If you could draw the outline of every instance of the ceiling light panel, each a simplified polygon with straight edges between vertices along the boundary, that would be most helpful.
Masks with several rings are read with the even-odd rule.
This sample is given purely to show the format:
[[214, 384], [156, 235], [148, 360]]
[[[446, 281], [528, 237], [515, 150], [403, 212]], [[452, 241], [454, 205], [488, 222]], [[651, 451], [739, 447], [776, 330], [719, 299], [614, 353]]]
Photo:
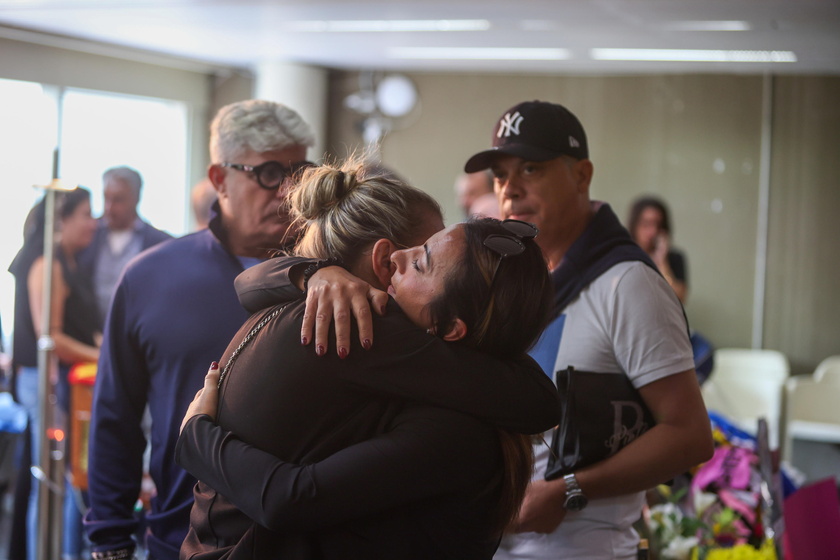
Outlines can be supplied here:
[[670, 31], [748, 31], [752, 29], [751, 25], [747, 21], [731, 20], [723, 21], [675, 21], [664, 24], [663, 28]]
[[315, 20], [290, 22], [285, 25], [287, 30], [299, 32], [334, 33], [405, 32], [449, 32], [482, 31], [490, 29], [490, 22], [486, 20], [335, 20], [325, 21]]
[[452, 60], [565, 60], [571, 57], [569, 49], [549, 48], [458, 48], [436, 47], [396, 47], [388, 50], [388, 58], [401, 59]]
[[673, 49], [636, 49], [614, 48], [595, 48], [590, 51], [591, 58], [595, 60], [616, 61], [651, 61], [684, 62], [745, 62], [758, 63], [765, 62], [769, 63], [796, 62], [797, 58], [794, 52], [788, 51], [723, 50]]

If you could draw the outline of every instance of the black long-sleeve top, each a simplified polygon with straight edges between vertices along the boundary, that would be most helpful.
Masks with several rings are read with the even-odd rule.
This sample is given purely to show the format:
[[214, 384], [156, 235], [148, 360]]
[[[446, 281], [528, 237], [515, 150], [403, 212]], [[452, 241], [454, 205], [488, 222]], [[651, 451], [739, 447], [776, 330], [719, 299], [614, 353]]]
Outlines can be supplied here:
[[[429, 557], [490, 558], [498, 537], [488, 533], [488, 517], [497, 499], [501, 460], [494, 428], [457, 410], [521, 431], [538, 432], [556, 423], [558, 409], [554, 385], [528, 357], [505, 363], [426, 334], [411, 323], [393, 303], [385, 317], [375, 317], [376, 348], [363, 351], [354, 335], [350, 357], [341, 361], [334, 353], [320, 358], [298, 342], [304, 302], [290, 303], [245, 346], [228, 372], [222, 388], [216, 426], [197, 418], [188, 424], [175, 452], [179, 463], [202, 481], [197, 485], [189, 535], [182, 548], [181, 558], [266, 558]], [[274, 310], [268, 309], [253, 316], [236, 335], [220, 363], [223, 367], [244, 336]], [[414, 405], [418, 402], [432, 403], [441, 408]]]
[[[498, 478], [501, 462], [495, 430], [475, 418], [444, 409], [410, 405], [384, 425], [386, 432], [340, 451], [321, 461], [307, 465], [287, 463], [242, 441], [201, 415], [191, 420], [185, 428], [178, 451], [181, 464], [195, 466], [194, 474], [199, 478], [190, 532], [182, 549], [182, 558], [370, 559], [491, 559], [498, 545], [498, 536], [488, 530], [498, 498]], [[235, 517], [243, 536], [229, 548], [216, 539], [216, 528], [231, 521], [218, 513], [234, 507], [221, 496], [236, 496], [236, 507], [255, 522]], [[198, 511], [215, 509], [215, 519], [201, 517]], [[207, 453], [215, 457], [214, 463], [206, 463]]]

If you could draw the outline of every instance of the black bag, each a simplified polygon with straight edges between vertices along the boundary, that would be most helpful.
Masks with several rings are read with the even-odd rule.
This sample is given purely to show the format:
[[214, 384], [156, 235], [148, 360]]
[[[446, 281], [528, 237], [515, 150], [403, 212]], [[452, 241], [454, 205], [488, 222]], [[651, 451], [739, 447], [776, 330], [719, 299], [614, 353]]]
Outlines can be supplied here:
[[624, 373], [605, 374], [578, 371], [571, 367], [555, 374], [557, 388], [564, 406], [561, 422], [554, 430], [551, 445], [551, 451], [545, 476], [545, 480], [551, 480], [610, 457], [652, 427], [655, 422], [650, 412], [638, 392]]

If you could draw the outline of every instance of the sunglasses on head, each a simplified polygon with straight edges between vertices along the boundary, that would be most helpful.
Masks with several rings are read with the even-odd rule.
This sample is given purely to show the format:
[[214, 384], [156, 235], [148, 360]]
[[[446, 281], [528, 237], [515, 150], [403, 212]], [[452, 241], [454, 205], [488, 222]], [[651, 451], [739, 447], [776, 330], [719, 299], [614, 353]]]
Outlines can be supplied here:
[[268, 161], [256, 166], [232, 163], [222, 163], [221, 167], [227, 167], [252, 174], [260, 187], [269, 190], [277, 190], [287, 177], [296, 175], [310, 167], [315, 167], [314, 163], [307, 161], [294, 162], [287, 167], [277, 161]]
[[524, 252], [526, 248], [522, 240], [531, 239], [535, 238], [538, 233], [538, 228], [533, 224], [519, 220], [509, 219], [499, 222], [511, 235], [497, 234], [492, 234], [487, 236], [482, 244], [500, 256], [491, 278], [491, 289], [497, 273], [503, 259], [511, 256], [515, 256]]
[[521, 240], [526, 239], [532, 239], [536, 237], [538, 230], [533, 224], [518, 220], [509, 219], [499, 222], [511, 235], [495, 234], [489, 235], [483, 242], [484, 246], [500, 255], [503, 258], [520, 254], [525, 251], [525, 246]]

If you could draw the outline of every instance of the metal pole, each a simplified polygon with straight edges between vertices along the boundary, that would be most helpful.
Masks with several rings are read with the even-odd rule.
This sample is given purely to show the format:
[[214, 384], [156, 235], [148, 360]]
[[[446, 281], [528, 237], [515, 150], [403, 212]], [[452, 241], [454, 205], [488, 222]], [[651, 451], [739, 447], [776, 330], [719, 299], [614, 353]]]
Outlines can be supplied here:
[[758, 210], [754, 287], [753, 315], [752, 326], [752, 348], [759, 349], [763, 347], [766, 284], [767, 270], [767, 252], [769, 229], [769, 210], [772, 146], [773, 118], [773, 93], [774, 83], [773, 76], [768, 73], [763, 77], [761, 148], [759, 175]]
[[49, 560], [57, 557], [54, 551], [50, 551], [50, 539], [56, 528], [52, 526], [53, 494], [54, 490], [60, 490], [60, 486], [53, 486], [54, 479], [52, 466], [51, 439], [53, 435], [54, 405], [56, 399], [50, 379], [51, 371], [54, 371], [54, 341], [50, 335], [54, 232], [55, 190], [49, 185], [45, 191], [44, 272], [40, 333], [38, 341], [38, 359], [39, 381], [38, 385], [39, 411], [38, 464], [33, 469], [38, 487], [38, 499], [37, 556], [38, 560]]
[[63, 534], [63, 500], [65, 492], [64, 455], [66, 429], [58, 413], [59, 408], [54, 385], [51, 381], [52, 373], [58, 374], [58, 360], [54, 353], [55, 343], [50, 331], [52, 311], [52, 296], [55, 226], [55, 198], [57, 190], [63, 190], [58, 178], [58, 148], [55, 148], [53, 160], [53, 181], [44, 188], [45, 221], [44, 225], [43, 282], [41, 321], [38, 343], [38, 367], [39, 377], [38, 386], [39, 408], [38, 464], [31, 467], [38, 491], [37, 560], [53, 560], [61, 557], [61, 545]]

